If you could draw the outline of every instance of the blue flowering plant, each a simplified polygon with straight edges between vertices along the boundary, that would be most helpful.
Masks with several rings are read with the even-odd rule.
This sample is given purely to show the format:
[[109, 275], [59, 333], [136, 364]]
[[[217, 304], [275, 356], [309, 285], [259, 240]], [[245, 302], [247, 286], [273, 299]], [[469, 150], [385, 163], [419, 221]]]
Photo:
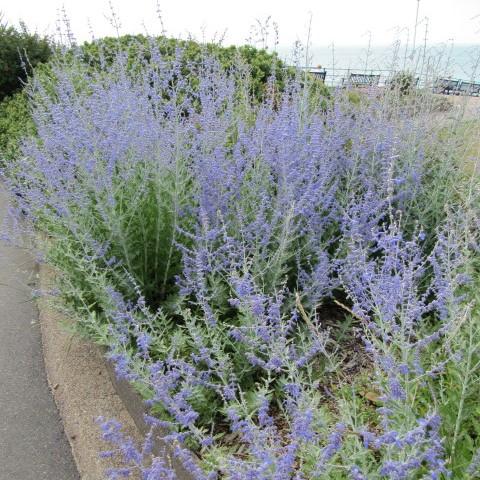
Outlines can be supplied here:
[[[361, 102], [352, 103], [344, 90], [333, 91], [322, 101], [313, 82], [300, 71], [278, 89], [273, 69], [260, 102], [248, 88], [250, 71], [241, 61], [224, 69], [216, 57], [206, 53], [194, 60], [184, 58], [181, 49], [166, 59], [152, 44], [151, 55], [138, 57], [136, 65], [121, 51], [94, 70], [73, 54], [53, 61], [51, 75], [33, 77], [28, 89], [37, 135], [23, 140], [22, 155], [4, 170], [4, 176], [26, 221], [22, 225], [34, 236], [47, 261], [57, 270], [60, 301], [82, 334], [107, 347], [118, 376], [131, 381], [147, 402], [150, 431], [143, 445], [133, 445], [114, 420], [101, 421], [104, 438], [114, 446], [104, 456], [119, 455], [126, 465], [106, 472], [111, 479], [140, 475], [147, 480], [179, 478], [177, 464], [194, 479], [248, 480], [474, 478], [480, 439], [471, 429], [472, 392], [478, 381], [478, 318], [471, 300], [476, 274], [477, 189], [455, 142], [446, 141], [446, 129], [435, 128], [426, 102], [417, 114], [392, 101], [391, 92], [365, 91]], [[173, 461], [153, 448], [159, 437], [168, 443]], [[464, 389], [458, 403], [453, 401], [450, 392], [458, 384]]]

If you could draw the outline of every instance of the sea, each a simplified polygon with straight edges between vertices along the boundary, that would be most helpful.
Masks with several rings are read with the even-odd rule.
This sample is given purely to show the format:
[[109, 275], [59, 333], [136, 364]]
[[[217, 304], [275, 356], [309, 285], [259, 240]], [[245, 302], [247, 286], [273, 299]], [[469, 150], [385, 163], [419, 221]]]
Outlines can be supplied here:
[[394, 72], [403, 71], [409, 71], [420, 77], [451, 78], [457, 80], [480, 82], [480, 44], [456, 45], [448, 43], [433, 45], [418, 45], [414, 48], [410, 46], [395, 45], [387, 46], [329, 46], [311, 46], [307, 49], [301, 49], [284, 46], [277, 47], [277, 54], [288, 64], [294, 64], [316, 69], [326, 69], [326, 82], [330, 84], [338, 84], [349, 72], [373, 74], [379, 74], [386, 78]]

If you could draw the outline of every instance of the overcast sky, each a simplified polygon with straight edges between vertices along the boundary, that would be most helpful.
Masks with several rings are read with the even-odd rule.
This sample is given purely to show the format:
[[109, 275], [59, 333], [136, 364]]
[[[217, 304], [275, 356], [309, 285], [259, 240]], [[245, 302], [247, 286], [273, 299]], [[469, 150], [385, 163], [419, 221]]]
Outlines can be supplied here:
[[[205, 38], [209, 40], [226, 32], [225, 43], [243, 43], [250, 35], [250, 27], [259, 19], [263, 21], [270, 15], [279, 27], [280, 44], [288, 45], [298, 40], [305, 42], [308, 30], [309, 17], [312, 16], [311, 40], [312, 45], [325, 46], [333, 42], [337, 45], [355, 45], [366, 44], [371, 34], [372, 44], [383, 45], [389, 44], [399, 37], [405, 42], [408, 31], [412, 42], [417, 4], [417, 0], [295, 0], [291, 1], [277, 0], [159, 0], [163, 21], [168, 35], [184, 38], [190, 34], [199, 39]], [[110, 12], [108, 0], [0, 0], [0, 9], [6, 22], [15, 24], [22, 18], [30, 29], [49, 34], [54, 33], [59, 10], [63, 5], [72, 23], [72, 28], [78, 40], [90, 40], [92, 29], [96, 37], [115, 34], [109, 22]], [[419, 0], [419, 24], [417, 38], [423, 38], [425, 34], [425, 18], [428, 17], [428, 39], [430, 43], [448, 42], [452, 38], [456, 44], [467, 43], [480, 44], [480, 0]], [[161, 24], [156, 16], [156, 0], [112, 0], [112, 4], [120, 19], [122, 33], [147, 32], [155, 35], [161, 33]]]

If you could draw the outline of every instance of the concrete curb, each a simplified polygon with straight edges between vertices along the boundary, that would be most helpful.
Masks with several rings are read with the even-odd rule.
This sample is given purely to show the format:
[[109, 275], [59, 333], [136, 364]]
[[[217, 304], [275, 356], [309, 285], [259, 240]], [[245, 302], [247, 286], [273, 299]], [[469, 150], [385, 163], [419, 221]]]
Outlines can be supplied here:
[[[123, 403], [125, 408], [128, 412], [133, 420], [138, 430], [145, 436], [150, 430], [149, 425], [145, 422], [144, 417], [148, 410], [142, 398], [137, 392], [130, 382], [123, 380], [119, 380], [116, 376], [113, 366], [110, 362], [106, 362], [107, 370], [109, 371], [112, 384]], [[167, 444], [160, 438], [161, 432], [157, 430], [153, 437], [153, 452], [155, 456], [166, 458], [166, 463], [174, 468], [177, 480], [194, 480], [190, 474], [186, 471], [182, 465], [173, 455], [173, 450], [172, 446]]]
[[[52, 308], [47, 299], [41, 298], [38, 303], [39, 319], [41, 327], [43, 348], [47, 378], [63, 422], [66, 435], [71, 446], [74, 458], [82, 480], [100, 480], [105, 478], [105, 470], [112, 467], [119, 466], [114, 459], [101, 459], [98, 452], [109, 449], [109, 444], [102, 440], [100, 430], [95, 421], [96, 417], [114, 418], [123, 425], [123, 432], [131, 437], [139, 446], [150, 429], [144, 419], [147, 408], [142, 398], [128, 381], [117, 379], [112, 364], [105, 359], [105, 350], [99, 346], [67, 331], [64, 318]], [[175, 469], [177, 480], [193, 480], [180, 463], [172, 454], [172, 448], [161, 439], [160, 432], [153, 438], [153, 454], [166, 458], [166, 463]], [[40, 291], [52, 290], [54, 275], [53, 271], [47, 265], [40, 265], [39, 270]], [[140, 479], [134, 475], [128, 478]]]
[[[68, 332], [61, 324], [66, 320], [53, 309], [46, 298], [41, 298], [38, 303], [39, 315], [42, 337], [44, 358], [48, 382], [64, 424], [65, 433], [70, 443], [75, 461], [82, 480], [101, 480], [106, 478], [105, 470], [112, 467], [119, 466], [114, 459], [102, 459], [98, 453], [109, 449], [109, 444], [102, 440], [100, 430], [95, 421], [96, 417], [114, 418], [122, 423], [124, 432], [140, 444], [143, 437], [112, 384], [102, 349], [96, 345]], [[49, 267], [41, 265], [39, 269], [40, 285], [41, 291], [49, 291], [52, 287], [54, 275]], [[139, 479], [134, 475], [128, 478]]]

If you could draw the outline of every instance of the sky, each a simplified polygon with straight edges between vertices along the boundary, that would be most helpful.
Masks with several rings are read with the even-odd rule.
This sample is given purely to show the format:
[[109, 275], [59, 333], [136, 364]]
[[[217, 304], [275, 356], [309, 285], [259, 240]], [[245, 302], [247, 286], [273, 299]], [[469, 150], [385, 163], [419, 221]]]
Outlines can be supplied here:
[[[419, 8], [417, 36], [417, 42], [423, 42], [428, 17], [428, 43], [454, 42], [458, 44], [480, 44], [480, 0], [296, 0], [292, 1], [276, 0], [201, 0], [197, 1], [173, 0], [158, 0], [165, 32], [171, 36], [185, 38], [190, 35], [200, 40], [224, 39], [224, 44], [241, 44], [246, 42], [258, 28], [252, 30], [252, 26], [264, 23], [270, 15], [269, 41], [270, 46], [274, 41], [273, 21], [278, 25], [278, 36], [280, 45], [290, 45], [299, 40], [306, 43], [310, 23], [310, 44], [319, 46], [336, 45], [364, 45], [371, 41], [371, 45], [388, 45], [397, 39], [413, 41], [417, 4]], [[73, 32], [78, 41], [91, 40], [93, 31], [95, 37], [116, 34], [111, 19], [111, 11], [108, 0], [0, 0], [0, 11], [3, 15], [3, 21], [16, 25], [21, 18], [30, 29], [42, 34], [54, 34], [60, 9], [64, 8], [70, 20]], [[110, 0], [120, 24], [120, 33], [146, 33], [155, 35], [162, 33], [162, 24], [157, 13], [156, 0]]]

